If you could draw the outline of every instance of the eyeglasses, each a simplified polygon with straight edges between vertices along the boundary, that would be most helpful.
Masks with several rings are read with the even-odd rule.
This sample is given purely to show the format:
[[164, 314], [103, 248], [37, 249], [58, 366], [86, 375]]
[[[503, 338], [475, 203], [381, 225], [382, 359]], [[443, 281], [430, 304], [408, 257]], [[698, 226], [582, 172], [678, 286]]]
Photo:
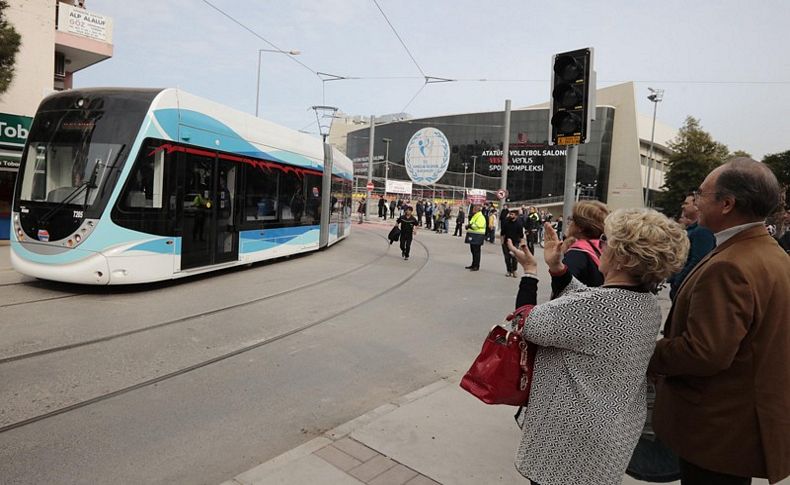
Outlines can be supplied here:
[[705, 192], [697, 190], [696, 190], [692, 192], [695, 201], [704, 195], [712, 195], [717, 196], [721, 194], [721, 192]]

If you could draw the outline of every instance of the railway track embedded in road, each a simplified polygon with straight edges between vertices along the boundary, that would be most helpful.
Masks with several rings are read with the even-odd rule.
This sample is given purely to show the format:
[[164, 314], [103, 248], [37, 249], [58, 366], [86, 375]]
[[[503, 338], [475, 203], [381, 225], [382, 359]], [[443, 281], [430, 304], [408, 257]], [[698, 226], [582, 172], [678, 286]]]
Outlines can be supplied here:
[[[430, 260], [430, 251], [424, 243], [415, 239], [414, 242], [422, 246], [426, 253], [425, 261], [406, 277], [389, 287], [348, 307], [314, 321], [271, 337], [266, 338], [240, 348], [157, 377], [139, 382], [129, 386], [35, 416], [0, 427], [0, 434], [53, 417], [103, 401], [189, 373], [207, 366], [226, 360], [297, 334], [343, 315], [375, 300], [402, 286], [419, 274]], [[364, 268], [385, 257], [389, 251], [389, 245], [386, 251], [375, 259], [358, 267], [322, 280], [274, 294], [222, 308], [196, 314], [151, 326], [88, 341], [5, 358], [0, 360], [1, 364], [91, 344], [98, 343], [187, 320], [215, 314], [235, 308], [260, 302], [289, 292], [314, 286]]]

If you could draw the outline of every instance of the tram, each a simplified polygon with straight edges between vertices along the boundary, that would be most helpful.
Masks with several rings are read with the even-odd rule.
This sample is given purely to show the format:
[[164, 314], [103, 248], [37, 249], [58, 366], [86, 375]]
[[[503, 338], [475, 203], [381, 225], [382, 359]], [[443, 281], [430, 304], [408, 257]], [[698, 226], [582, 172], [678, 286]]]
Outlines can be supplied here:
[[172, 279], [314, 250], [334, 244], [350, 234], [353, 164], [346, 156], [316, 138], [234, 110], [177, 89], [94, 89], [69, 90], [49, 96], [40, 104], [29, 133], [18, 174], [11, 217], [11, 262], [18, 272], [42, 279], [84, 284], [133, 284]]

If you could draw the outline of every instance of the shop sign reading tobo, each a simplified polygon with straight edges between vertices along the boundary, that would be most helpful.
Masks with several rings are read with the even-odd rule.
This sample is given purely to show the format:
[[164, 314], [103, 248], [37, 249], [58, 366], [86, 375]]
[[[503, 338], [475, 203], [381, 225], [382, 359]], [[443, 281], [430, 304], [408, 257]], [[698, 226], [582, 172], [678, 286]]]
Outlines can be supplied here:
[[28, 135], [32, 122], [32, 118], [23, 116], [13, 115], [0, 113], [0, 145], [8, 145], [19, 148], [23, 147]]

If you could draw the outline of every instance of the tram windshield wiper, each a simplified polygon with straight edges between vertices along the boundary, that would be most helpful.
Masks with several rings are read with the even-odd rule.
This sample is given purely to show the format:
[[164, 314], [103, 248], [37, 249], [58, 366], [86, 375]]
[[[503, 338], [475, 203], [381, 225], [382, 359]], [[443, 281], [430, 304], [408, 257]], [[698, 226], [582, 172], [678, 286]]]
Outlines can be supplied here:
[[[60, 202], [54, 206], [39, 219], [39, 224], [44, 224], [50, 220], [52, 216], [61, 210], [65, 206], [73, 201], [84, 189], [96, 188], [96, 182], [97, 172], [99, 164], [97, 164], [92, 173], [90, 179], [80, 184]], [[88, 192], [85, 195], [86, 204], [87, 202]]]

